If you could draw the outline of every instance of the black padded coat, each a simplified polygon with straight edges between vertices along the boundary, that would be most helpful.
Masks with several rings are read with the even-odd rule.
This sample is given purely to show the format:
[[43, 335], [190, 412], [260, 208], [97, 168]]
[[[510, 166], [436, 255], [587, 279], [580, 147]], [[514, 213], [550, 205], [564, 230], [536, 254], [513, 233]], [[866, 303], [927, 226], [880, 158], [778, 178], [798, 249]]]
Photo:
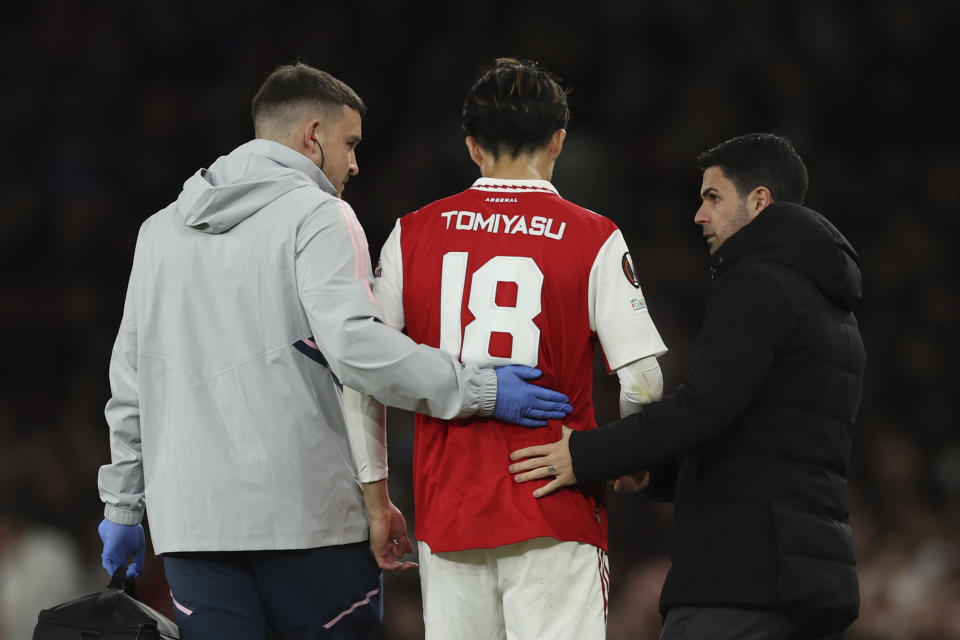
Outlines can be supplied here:
[[711, 259], [714, 283], [692, 367], [677, 391], [639, 413], [592, 432], [574, 432], [569, 440], [575, 476], [582, 485], [645, 469], [655, 469], [653, 491], [675, 502], [670, 569], [663, 588], [660, 607], [663, 615], [673, 606], [725, 606], [783, 611], [795, 615], [813, 632], [841, 630], [858, 616], [859, 594], [851, 532], [848, 522], [847, 474], [853, 424], [859, 408], [866, 357], [853, 308], [862, 295], [857, 253], [836, 228], [818, 213], [797, 204], [775, 202], [723, 243]]

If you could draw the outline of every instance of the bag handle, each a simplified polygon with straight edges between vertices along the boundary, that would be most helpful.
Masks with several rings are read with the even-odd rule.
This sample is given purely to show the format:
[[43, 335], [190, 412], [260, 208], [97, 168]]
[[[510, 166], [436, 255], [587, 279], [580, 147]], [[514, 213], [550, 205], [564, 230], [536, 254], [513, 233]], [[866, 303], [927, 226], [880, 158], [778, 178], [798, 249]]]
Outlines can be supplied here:
[[113, 574], [107, 588], [121, 590], [134, 599], [139, 601], [135, 585], [135, 578], [126, 579], [126, 567], [122, 566]]
[[111, 591], [120, 591], [125, 593], [134, 599], [139, 601], [133, 579], [127, 580], [125, 576], [126, 571], [126, 567], [121, 566], [112, 576], [106, 590], [100, 591], [90, 614], [95, 617], [103, 615], [107, 615], [107, 610], [112, 607], [111, 602], [114, 598]]

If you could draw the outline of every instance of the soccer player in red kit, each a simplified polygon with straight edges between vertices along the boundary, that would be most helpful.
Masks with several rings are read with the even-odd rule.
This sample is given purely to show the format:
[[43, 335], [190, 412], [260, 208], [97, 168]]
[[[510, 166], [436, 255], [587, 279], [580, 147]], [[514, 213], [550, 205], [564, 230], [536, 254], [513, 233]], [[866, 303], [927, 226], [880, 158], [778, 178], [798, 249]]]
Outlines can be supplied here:
[[[622, 415], [662, 395], [662, 378], [656, 357], [667, 351], [649, 315], [626, 244], [616, 225], [609, 219], [564, 200], [549, 180], [563, 145], [569, 113], [566, 96], [556, 77], [534, 62], [501, 58], [474, 83], [462, 110], [467, 150], [483, 176], [465, 191], [430, 204], [401, 218], [383, 247], [375, 291], [386, 322], [417, 340], [482, 366], [517, 364], [541, 369], [543, 385], [566, 392], [574, 409], [566, 421], [586, 430], [596, 428], [592, 398], [592, 366], [595, 346], [599, 341], [609, 369], [620, 375]], [[416, 415], [414, 462], [416, 528], [427, 639], [585, 639], [605, 637], [608, 575], [605, 486], [568, 488], [538, 501], [506, 471], [511, 451], [530, 445], [550, 443], [560, 438], [561, 422], [553, 419], [543, 428], [524, 428], [486, 419], [442, 420]], [[348, 411], [376, 434], [385, 414], [376, 402], [344, 390]]]

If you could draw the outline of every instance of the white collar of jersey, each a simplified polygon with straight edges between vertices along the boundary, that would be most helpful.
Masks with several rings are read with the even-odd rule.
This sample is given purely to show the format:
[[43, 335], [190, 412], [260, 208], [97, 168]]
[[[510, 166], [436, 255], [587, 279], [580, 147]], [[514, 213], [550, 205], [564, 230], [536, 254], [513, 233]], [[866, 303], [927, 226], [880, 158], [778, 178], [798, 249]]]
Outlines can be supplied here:
[[548, 181], [537, 179], [513, 179], [491, 178], [481, 177], [474, 182], [471, 188], [485, 191], [498, 192], [549, 192], [559, 196], [558, 190]]

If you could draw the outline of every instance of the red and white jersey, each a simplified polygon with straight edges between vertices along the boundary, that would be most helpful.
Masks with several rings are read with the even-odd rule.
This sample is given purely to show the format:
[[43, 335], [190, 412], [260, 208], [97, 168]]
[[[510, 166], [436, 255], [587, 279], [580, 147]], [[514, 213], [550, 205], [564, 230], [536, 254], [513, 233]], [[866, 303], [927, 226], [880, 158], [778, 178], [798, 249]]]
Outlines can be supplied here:
[[[462, 193], [435, 202], [401, 218], [383, 247], [375, 288], [387, 324], [406, 331], [415, 341], [443, 349], [465, 362], [485, 366], [520, 364], [540, 368], [544, 375], [534, 382], [568, 394], [573, 411], [563, 423], [578, 429], [596, 429], [592, 400], [593, 354], [598, 339], [610, 371], [645, 357], [667, 351], [649, 315], [622, 233], [611, 220], [563, 200], [549, 181], [481, 178]], [[538, 483], [517, 484], [507, 470], [510, 452], [529, 445], [551, 443], [561, 438], [560, 420], [534, 430], [483, 418], [445, 421], [417, 414], [414, 459], [416, 535], [435, 552], [494, 547], [542, 536], [583, 542], [607, 549], [607, 523], [604, 486], [570, 487], [538, 500], [531, 495]]]

